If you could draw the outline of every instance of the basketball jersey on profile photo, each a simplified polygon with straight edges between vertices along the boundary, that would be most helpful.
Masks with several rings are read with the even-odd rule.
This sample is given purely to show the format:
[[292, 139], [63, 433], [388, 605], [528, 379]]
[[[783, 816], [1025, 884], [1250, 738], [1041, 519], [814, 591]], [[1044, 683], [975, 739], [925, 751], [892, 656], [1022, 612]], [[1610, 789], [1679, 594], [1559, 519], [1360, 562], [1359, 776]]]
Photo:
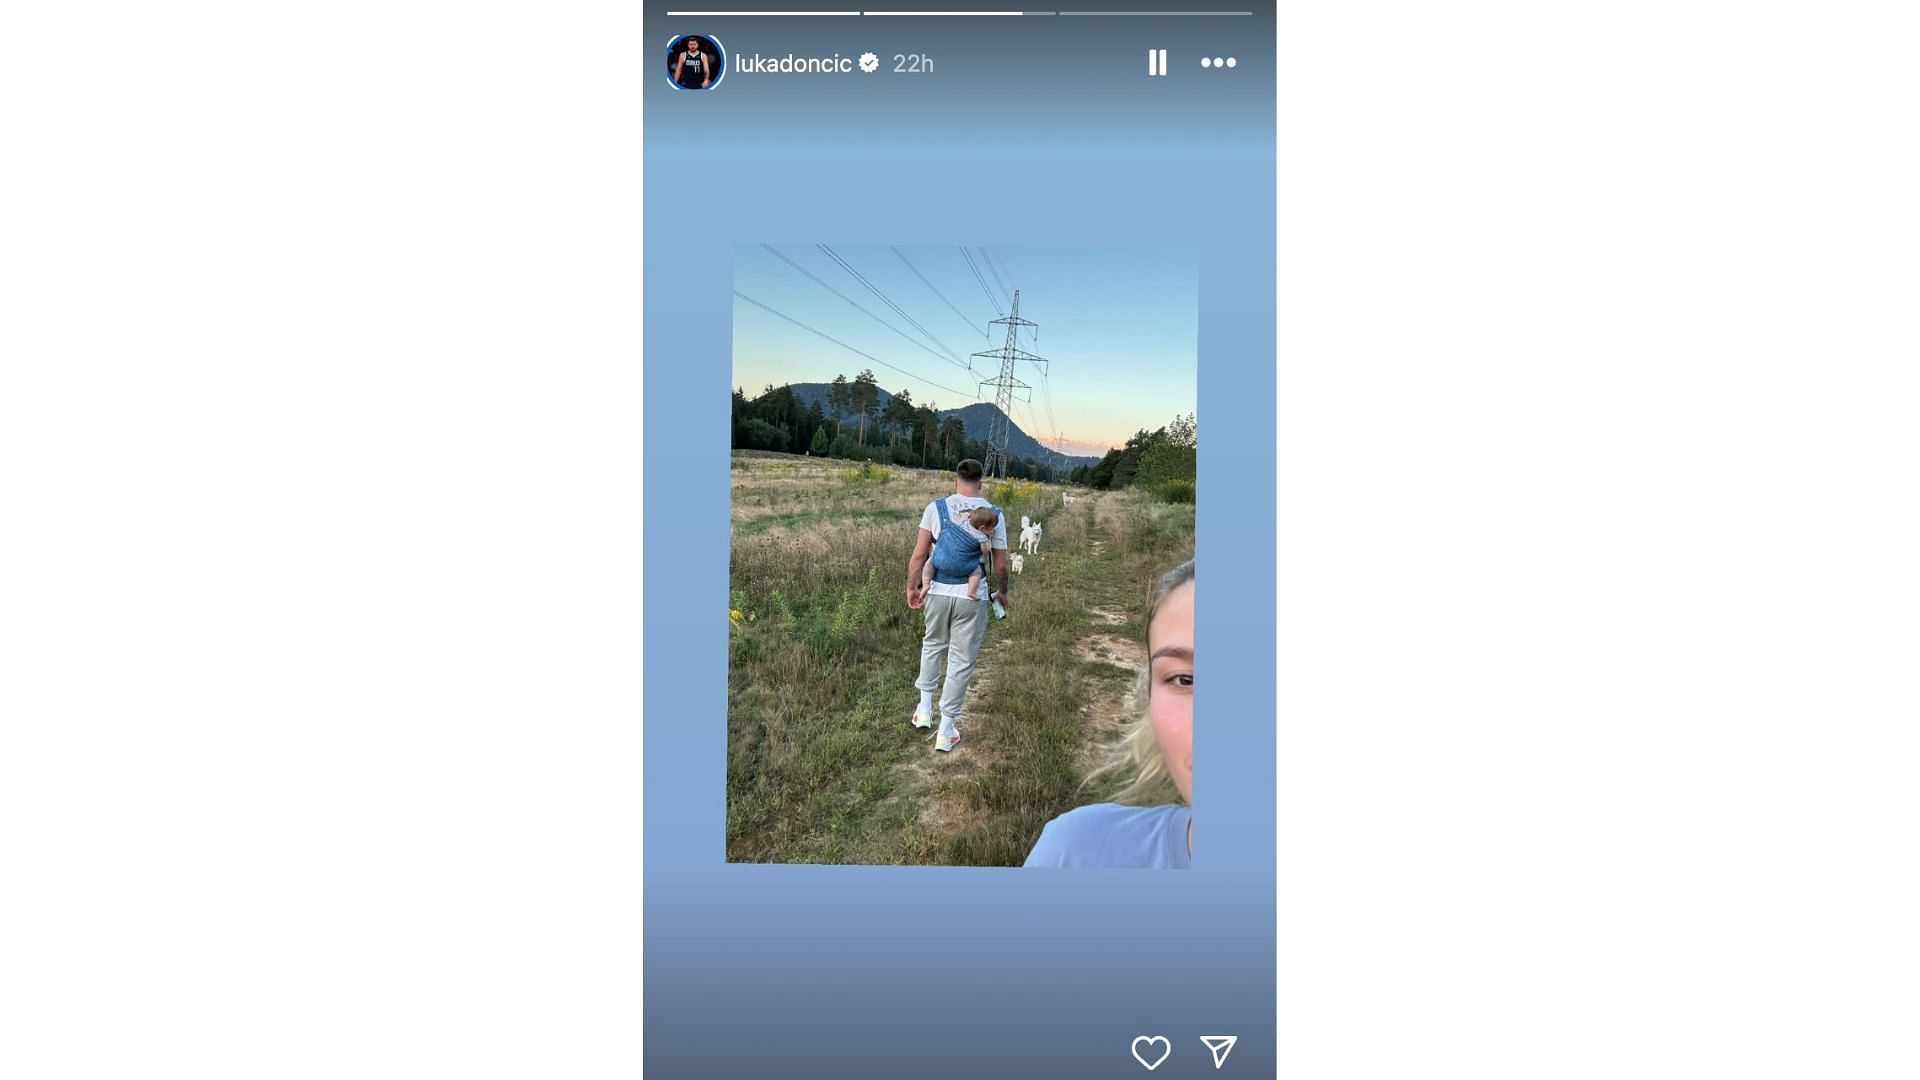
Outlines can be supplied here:
[[683, 86], [699, 87], [706, 76], [708, 60], [706, 52], [694, 53], [689, 51], [682, 55], [680, 81]]

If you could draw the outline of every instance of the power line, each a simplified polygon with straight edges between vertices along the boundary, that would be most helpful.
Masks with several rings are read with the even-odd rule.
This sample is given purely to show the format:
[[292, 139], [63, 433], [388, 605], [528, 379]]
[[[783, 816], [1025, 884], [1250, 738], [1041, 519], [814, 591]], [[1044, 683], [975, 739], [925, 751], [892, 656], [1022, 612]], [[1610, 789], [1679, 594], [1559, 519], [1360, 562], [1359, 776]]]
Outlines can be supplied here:
[[[905, 332], [894, 326], [835, 289], [829, 284], [769, 244], [761, 244], [763, 248], [861, 312], [920, 348], [944, 362], [953, 362]], [[966, 369], [972, 374], [971, 368], [961, 363]]]
[[858, 271], [843, 257], [824, 244], [818, 244], [819, 248], [897, 314], [950, 356], [956, 364], [972, 373], [972, 368], [919, 322]]
[[[1066, 456], [1056, 449], [1047, 445], [1035, 436], [1034, 441], [1039, 444], [1043, 453], [1057, 459]], [[1029, 422], [1036, 428], [1040, 428], [1040, 421], [1032, 407], [1032, 402], [1028, 401], [1023, 412], [1027, 417]], [[1045, 428], [1040, 429], [1045, 432]]]
[[992, 292], [970, 253], [963, 245], [959, 249], [975, 279], [982, 289], [996, 313], [1004, 316], [1005, 312], [998, 299]]
[[[1005, 263], [1004, 256], [991, 248], [981, 246], [979, 253], [997, 282], [1005, 289], [1010, 289], [1011, 271]], [[1041, 400], [1047, 420], [1046, 430], [1051, 432], [1055, 442], [1061, 441], [1062, 436], [1052, 410], [1049, 366], [1041, 365]], [[1057, 469], [1064, 465], [1068, 455], [1035, 439], [1044, 455], [1050, 455], [1041, 462]], [[1015, 411], [1026, 417], [1028, 427], [1040, 428], [1039, 420], [1032, 408], [1032, 397], [1029, 389], [1029, 397], [1024, 401], [1025, 409], [1020, 408], [1021, 399], [1014, 399]], [[1031, 331], [1033, 343], [1037, 348], [1038, 324], [1024, 323]]]
[[1016, 398], [1013, 403], [1016, 418], [1020, 421], [1021, 428], [1036, 444], [1040, 445], [1043, 452], [1048, 450], [1033, 433], [1032, 429], [1043, 430], [1034, 417], [1030, 399], [1024, 401]]
[[[1042, 384], [1041, 400], [1047, 420], [1046, 430], [1050, 431], [1056, 442], [1060, 441], [1061, 434], [1052, 410], [1050, 386], [1050, 366], [1041, 366]], [[998, 269], [995, 273], [995, 279], [1005, 285], [1012, 277], [1010, 268], [1006, 266], [1003, 255], [991, 248], [983, 247], [979, 250], [990, 270]], [[1031, 407], [1032, 401], [1030, 395], [1024, 412], [1031, 426], [1038, 427], [1040, 422]], [[1044, 451], [1062, 462], [1066, 456], [1059, 451], [1041, 444]], [[1033, 342], [1037, 348], [1038, 324], [1029, 324]]]
[[[1026, 432], [1039, 448], [1041, 453], [1040, 464], [1051, 469], [1059, 469], [1064, 467], [1067, 455], [1052, 447], [1048, 446], [1030, 432]], [[1039, 428], [1038, 418], [1034, 416], [1030, 400], [1024, 409], [1019, 407], [1020, 400], [1015, 398], [1016, 414], [1026, 417], [1028, 426]]]
[[[963, 392], [943, 385], [878, 358], [812, 327], [745, 294], [736, 289], [734, 295], [790, 323], [876, 363], [928, 385], [964, 397], [968, 396]], [[979, 400], [976, 392], [974, 400]]]
[[1003, 295], [1011, 292], [1011, 289], [1002, 277], [989, 248], [981, 247], [980, 252], [984, 261], [995, 281], [999, 286]]
[[1009, 282], [1014, 278], [1010, 267], [1006, 261], [1004, 255], [996, 250], [992, 251], [992, 253]]
[[1061, 441], [1061, 435], [1051, 407], [1050, 378], [1050, 370], [1042, 367], [1042, 397], [1049, 427], [1053, 432], [1056, 442]]
[[992, 321], [994, 325], [1006, 325], [1005, 341], [1001, 349], [979, 352], [972, 355], [1000, 360], [999, 374], [995, 379], [983, 381], [982, 385], [993, 385], [996, 389], [996, 410], [991, 419], [988, 456], [984, 464], [988, 475], [1002, 477], [1006, 476], [1008, 427], [1015, 389], [1031, 390], [1030, 386], [1014, 377], [1015, 366], [1020, 359], [1043, 364], [1045, 359], [1017, 348], [1017, 334], [1019, 327], [1035, 325], [1019, 316], [1019, 295], [1017, 291], [1013, 293], [1011, 314]]
[[[922, 274], [906, 257], [897, 247], [889, 247], [896, 255], [937, 296], [967, 325], [970, 331], [974, 328], [974, 322], [963, 313]], [[983, 337], [990, 336], [986, 330], [982, 328]]]
[[985, 267], [987, 272], [999, 286], [998, 295], [1005, 299], [1007, 292], [1003, 283], [999, 283], [999, 275], [986, 254], [986, 248], [977, 249], [976, 256], [979, 263]]
[[963, 245], [959, 249], [976, 281], [988, 299], [991, 306], [997, 314], [1004, 314], [1004, 309], [1000, 303], [999, 298], [991, 289], [972, 255]]

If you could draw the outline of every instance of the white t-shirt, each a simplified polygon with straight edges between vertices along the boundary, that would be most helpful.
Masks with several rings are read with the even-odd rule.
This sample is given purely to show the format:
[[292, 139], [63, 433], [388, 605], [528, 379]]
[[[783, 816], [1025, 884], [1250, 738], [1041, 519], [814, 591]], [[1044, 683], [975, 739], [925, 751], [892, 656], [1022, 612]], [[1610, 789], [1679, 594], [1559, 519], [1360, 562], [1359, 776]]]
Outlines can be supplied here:
[[[957, 522], [962, 529], [991, 548], [997, 550], [1009, 550], [1006, 535], [1006, 516], [1003, 511], [990, 539], [972, 526], [965, 516], [974, 508], [992, 505], [986, 498], [955, 493], [944, 498], [950, 515], [945, 522], [939, 519], [940, 510], [936, 505], [940, 500], [928, 504], [924, 511], [919, 527], [933, 535], [936, 541], [942, 528], [951, 528]], [[968, 596], [966, 583], [950, 584], [934, 581], [928, 586], [927, 595], [942, 595], [964, 598]]]

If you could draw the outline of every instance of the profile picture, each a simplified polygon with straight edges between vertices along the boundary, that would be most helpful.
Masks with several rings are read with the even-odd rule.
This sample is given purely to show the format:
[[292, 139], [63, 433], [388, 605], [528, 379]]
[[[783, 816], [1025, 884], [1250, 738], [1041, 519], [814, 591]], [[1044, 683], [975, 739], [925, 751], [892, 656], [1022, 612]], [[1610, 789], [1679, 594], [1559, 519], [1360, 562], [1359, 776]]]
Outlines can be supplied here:
[[1198, 273], [1193, 257], [1168, 250], [766, 244], [735, 249], [732, 363], [725, 858], [730, 862], [1184, 870], [1192, 865], [1193, 812]]
[[713, 89], [718, 86], [725, 73], [725, 54], [716, 39], [701, 35], [683, 35], [674, 38], [667, 50], [667, 74], [677, 88], [696, 91]]

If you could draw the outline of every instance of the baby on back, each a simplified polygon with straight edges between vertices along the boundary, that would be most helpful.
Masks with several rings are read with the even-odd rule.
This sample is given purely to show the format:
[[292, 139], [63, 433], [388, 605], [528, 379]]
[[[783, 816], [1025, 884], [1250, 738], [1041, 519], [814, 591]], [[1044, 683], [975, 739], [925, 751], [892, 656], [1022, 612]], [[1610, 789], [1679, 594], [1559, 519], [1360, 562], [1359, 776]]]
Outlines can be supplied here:
[[[973, 508], [967, 515], [967, 523], [989, 538], [1000, 520], [998, 512], [989, 505]], [[989, 549], [983, 543], [980, 548], [980, 558], [970, 574], [967, 583], [967, 598], [975, 600], [980, 599], [980, 586], [983, 581]], [[929, 588], [933, 580], [934, 570], [933, 560], [929, 558], [922, 568], [922, 590]]]

